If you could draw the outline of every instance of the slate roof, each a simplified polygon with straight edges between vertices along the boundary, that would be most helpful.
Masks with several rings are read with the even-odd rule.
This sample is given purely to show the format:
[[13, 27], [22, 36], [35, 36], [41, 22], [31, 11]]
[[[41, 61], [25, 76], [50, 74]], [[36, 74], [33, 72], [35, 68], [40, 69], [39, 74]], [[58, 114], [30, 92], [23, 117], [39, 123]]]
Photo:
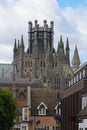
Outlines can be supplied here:
[[12, 79], [10, 78], [0, 78], [0, 84], [12, 84]]
[[35, 89], [37, 90], [34, 89], [32, 90], [31, 91], [31, 115], [37, 115], [37, 108], [42, 102], [46, 105], [48, 109], [47, 110], [47, 115], [54, 115], [55, 113], [55, 108], [57, 104], [57, 96], [59, 93], [59, 91], [55, 90], [40, 89]]
[[[30, 84], [29, 79], [30, 78], [16, 78], [14, 82], [14, 84], [27, 84], [25, 85]], [[13, 79], [11, 78], [7, 78], [3, 77], [5, 78], [0, 78], [0, 84], [12, 84], [13, 83]], [[40, 85], [42, 84], [42, 81], [39, 79], [32, 79], [31, 82], [32, 85], [36, 84], [35, 85], [37, 84]]]
[[13, 67], [13, 65], [11, 64], [0, 64], [0, 78], [8, 78], [6, 77], [11, 78], [12, 77]]

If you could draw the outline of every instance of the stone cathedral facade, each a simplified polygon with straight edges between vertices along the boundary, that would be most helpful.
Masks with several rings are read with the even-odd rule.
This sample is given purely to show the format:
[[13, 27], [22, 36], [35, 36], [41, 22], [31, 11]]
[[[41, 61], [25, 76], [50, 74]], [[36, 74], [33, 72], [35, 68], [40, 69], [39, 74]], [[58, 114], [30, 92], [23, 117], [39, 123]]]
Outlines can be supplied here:
[[59, 41], [57, 51], [54, 48], [54, 22], [52, 21], [51, 20], [50, 25], [48, 25], [46, 20], [43, 21], [43, 26], [41, 26], [39, 25], [37, 20], [35, 20], [34, 26], [32, 22], [28, 22], [28, 47], [26, 51], [25, 48], [25, 47], [23, 35], [21, 36], [21, 40], [17, 42], [16, 38], [15, 40], [13, 52], [13, 54], [14, 60], [13, 58], [14, 73], [15, 77], [20, 78], [29, 78], [30, 80], [34, 79], [38, 79], [42, 81], [44, 86], [49, 88], [50, 89], [60, 90], [65, 89], [69, 86], [70, 82], [68, 81], [73, 77], [73, 73], [78, 69], [80, 65], [80, 61], [78, 53], [77, 47], [75, 47], [74, 53], [72, 61], [72, 67], [70, 64], [70, 54], [69, 41], [67, 37], [66, 40], [65, 46], [64, 48], [64, 43], [61, 35]]

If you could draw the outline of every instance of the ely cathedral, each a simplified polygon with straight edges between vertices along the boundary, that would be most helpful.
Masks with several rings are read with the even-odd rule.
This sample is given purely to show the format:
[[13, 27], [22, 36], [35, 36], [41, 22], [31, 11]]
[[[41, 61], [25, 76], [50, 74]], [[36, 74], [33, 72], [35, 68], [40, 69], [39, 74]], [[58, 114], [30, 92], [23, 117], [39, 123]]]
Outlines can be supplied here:
[[[70, 62], [70, 52], [69, 41], [67, 37], [66, 39], [66, 43], [63, 42], [63, 39], [61, 35], [58, 41], [57, 49], [54, 48], [54, 23], [55, 22], [51, 21], [49, 26], [46, 20], [43, 21], [43, 26], [40, 26], [36, 20], [35, 19], [34, 25], [32, 22], [28, 22], [28, 46], [26, 50], [25, 49], [25, 45], [23, 35], [22, 35], [20, 40], [15, 40], [13, 50], [13, 60], [12, 64], [0, 64], [0, 86], [5, 89], [10, 89], [13, 93], [13, 98], [16, 98], [17, 104], [18, 105], [17, 112], [17, 116], [13, 130], [30, 130], [28, 129], [35, 130], [65, 130], [63, 129], [70, 130], [77, 130], [79, 125], [76, 124], [77, 114], [81, 114], [81, 109], [83, 113], [82, 107], [82, 104], [86, 106], [87, 104], [87, 62], [80, 66], [80, 60], [77, 48], [77, 46], [75, 46], [75, 48], [72, 60], [72, 65]], [[63, 115], [62, 125], [57, 124], [57, 123], [54, 119], [55, 114]], [[31, 126], [30, 128], [29, 121], [33, 120], [32, 128]], [[39, 120], [38, 128], [36, 123], [36, 125], [35, 126], [35, 121]]]
[[[67, 37], [66, 39], [66, 43], [64, 44], [62, 37], [61, 35], [60, 38], [58, 42], [58, 46], [56, 51], [53, 45], [54, 45], [54, 22], [52, 21], [51, 20], [50, 25], [48, 25], [46, 20], [43, 21], [43, 26], [41, 26], [39, 25], [37, 20], [35, 20], [34, 26], [32, 22], [28, 22], [28, 47], [26, 51], [24, 42], [23, 35], [21, 36], [21, 40], [15, 40], [13, 51], [13, 76], [16, 80], [16, 78], [29, 79], [29, 82], [33, 83], [32, 82], [33, 79], [35, 83], [36, 82], [41, 81], [41, 82], [43, 85], [45, 87], [49, 89], [59, 90], [63, 90], [69, 87], [70, 83], [70, 79], [73, 78], [73, 73], [78, 69], [80, 65], [80, 61], [78, 53], [77, 47], [75, 47], [74, 53], [72, 61], [72, 67], [70, 64], [70, 54], [69, 41]], [[65, 44], [65, 48], [64, 46]]]

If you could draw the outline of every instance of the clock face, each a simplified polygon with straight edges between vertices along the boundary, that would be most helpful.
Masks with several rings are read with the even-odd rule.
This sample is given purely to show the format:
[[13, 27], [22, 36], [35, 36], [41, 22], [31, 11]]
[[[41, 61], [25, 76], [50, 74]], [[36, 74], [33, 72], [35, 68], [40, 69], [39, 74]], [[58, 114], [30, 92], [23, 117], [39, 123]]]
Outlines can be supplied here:
[[82, 97], [82, 109], [84, 109], [87, 105], [87, 97]]

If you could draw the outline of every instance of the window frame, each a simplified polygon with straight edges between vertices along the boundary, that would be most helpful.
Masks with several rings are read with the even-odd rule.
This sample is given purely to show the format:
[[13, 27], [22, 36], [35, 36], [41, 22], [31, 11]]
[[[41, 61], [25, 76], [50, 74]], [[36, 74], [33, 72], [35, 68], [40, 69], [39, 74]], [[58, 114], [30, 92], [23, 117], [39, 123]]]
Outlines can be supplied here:
[[47, 107], [43, 102], [41, 103], [40, 104], [37, 108], [38, 112], [38, 115], [46, 115]]

